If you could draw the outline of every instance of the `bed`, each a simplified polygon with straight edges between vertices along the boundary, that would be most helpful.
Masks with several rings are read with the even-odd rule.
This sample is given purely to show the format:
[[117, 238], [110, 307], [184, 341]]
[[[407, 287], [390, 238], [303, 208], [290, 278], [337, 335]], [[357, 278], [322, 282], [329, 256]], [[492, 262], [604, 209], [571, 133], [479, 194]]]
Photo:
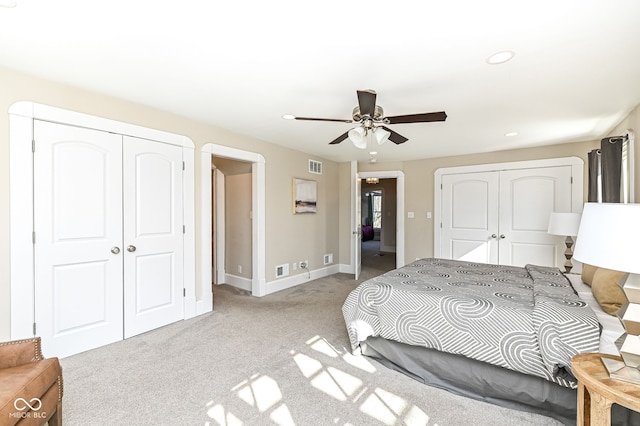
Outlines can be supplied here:
[[[584, 298], [590, 294], [589, 287], [576, 289], [559, 269], [532, 265], [521, 267], [483, 264], [452, 260], [429, 258], [420, 260], [362, 283], [347, 296], [342, 309], [353, 353], [373, 357], [384, 365], [430, 385], [446, 389], [458, 394], [507, 407], [539, 413], [553, 417], [566, 424], [575, 424], [577, 382], [570, 370], [571, 358], [578, 353], [599, 351], [604, 345], [607, 353], [615, 353], [613, 342], [624, 330], [615, 317], [607, 324], [611, 331], [603, 332], [598, 310]], [[619, 424], [631, 424], [626, 413], [614, 412]]]

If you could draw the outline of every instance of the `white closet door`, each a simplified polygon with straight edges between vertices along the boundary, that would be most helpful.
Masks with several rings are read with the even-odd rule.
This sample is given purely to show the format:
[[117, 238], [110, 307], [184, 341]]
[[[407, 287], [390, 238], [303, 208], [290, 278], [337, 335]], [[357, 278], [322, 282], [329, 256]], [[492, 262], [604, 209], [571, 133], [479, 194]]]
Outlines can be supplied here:
[[476, 173], [444, 175], [442, 179], [442, 218], [441, 257], [445, 258], [484, 263], [498, 263], [497, 235], [498, 231], [498, 174], [494, 172], [481, 172]]
[[561, 166], [551, 167], [505, 171], [500, 172], [500, 235], [499, 264], [522, 266], [528, 264], [561, 267], [561, 251], [563, 247], [558, 238], [547, 233], [550, 212], [571, 212], [571, 166]]
[[35, 272], [35, 310], [36, 334], [41, 337], [44, 355], [62, 357], [121, 340], [123, 327], [122, 318], [122, 203], [121, 136], [99, 131], [39, 121], [35, 121], [34, 186]]
[[183, 319], [183, 246], [182, 151], [180, 147], [124, 136], [124, 215], [125, 219], [124, 238], [124, 308], [125, 338]]

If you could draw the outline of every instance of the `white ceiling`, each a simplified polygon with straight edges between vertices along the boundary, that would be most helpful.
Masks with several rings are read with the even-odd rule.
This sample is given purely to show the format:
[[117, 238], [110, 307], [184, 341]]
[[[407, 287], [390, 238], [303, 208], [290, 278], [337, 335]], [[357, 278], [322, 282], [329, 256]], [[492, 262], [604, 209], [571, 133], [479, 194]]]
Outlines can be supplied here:
[[[378, 161], [397, 161], [600, 139], [640, 103], [640, 0], [559, 0], [517, 1], [510, 0], [372, 1], [363, 2], [330, 0], [312, 3], [296, 0], [246, 1], [164, 0], [18, 0], [16, 8], [0, 8], [0, 65], [150, 106], [337, 161], [368, 161], [370, 152], [356, 149], [348, 140], [330, 147], [327, 143], [351, 128], [352, 124], [282, 120], [282, 114], [350, 119], [358, 89], [376, 89], [378, 102], [389, 116], [445, 110], [449, 118], [443, 123], [399, 124], [388, 126], [410, 140], [401, 146], [388, 143], [378, 148]], [[503, 65], [487, 65], [487, 56], [504, 49], [514, 50], [515, 57]], [[507, 138], [504, 133], [516, 131], [519, 135]]]

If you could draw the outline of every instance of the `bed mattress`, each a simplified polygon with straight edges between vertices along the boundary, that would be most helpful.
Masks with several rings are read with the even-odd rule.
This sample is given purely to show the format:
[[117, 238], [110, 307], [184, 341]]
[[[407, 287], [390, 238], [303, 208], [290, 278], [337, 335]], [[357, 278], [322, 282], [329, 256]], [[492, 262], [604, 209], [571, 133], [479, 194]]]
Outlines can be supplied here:
[[361, 351], [360, 344], [370, 337], [379, 337], [410, 345], [429, 348], [466, 357], [548, 380], [563, 386], [575, 388], [576, 382], [570, 371], [571, 358], [577, 353], [598, 351], [600, 332], [597, 316], [575, 292], [566, 277], [556, 268], [527, 265], [523, 268], [430, 258], [420, 260], [362, 283], [349, 294], [343, 306], [343, 312], [352, 348], [355, 354]]

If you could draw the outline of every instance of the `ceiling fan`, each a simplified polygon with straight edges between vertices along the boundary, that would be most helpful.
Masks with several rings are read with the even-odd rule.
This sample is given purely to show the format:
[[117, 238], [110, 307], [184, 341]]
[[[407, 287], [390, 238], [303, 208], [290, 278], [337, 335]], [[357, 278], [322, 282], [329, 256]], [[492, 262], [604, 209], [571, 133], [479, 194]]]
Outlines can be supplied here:
[[353, 142], [355, 146], [361, 149], [366, 149], [368, 139], [375, 139], [380, 145], [388, 139], [396, 144], [402, 144], [409, 139], [385, 126], [391, 124], [430, 122], [445, 121], [447, 117], [445, 111], [404, 115], [385, 117], [382, 106], [376, 105], [376, 92], [372, 90], [357, 90], [358, 104], [353, 110], [352, 120], [344, 119], [320, 118], [290, 116], [288, 117], [298, 120], [344, 122], [347, 123], [358, 123], [361, 125], [346, 132], [329, 143], [332, 144], [338, 144], [348, 138]]

